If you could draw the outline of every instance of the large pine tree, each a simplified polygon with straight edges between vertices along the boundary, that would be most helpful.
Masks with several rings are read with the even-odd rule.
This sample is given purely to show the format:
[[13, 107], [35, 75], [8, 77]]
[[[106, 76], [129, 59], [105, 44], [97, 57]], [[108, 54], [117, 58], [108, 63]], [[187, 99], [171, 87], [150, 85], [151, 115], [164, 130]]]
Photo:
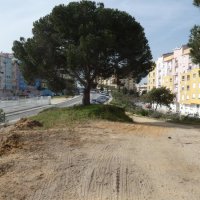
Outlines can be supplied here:
[[90, 89], [97, 77], [101, 77], [105, 78], [110, 76], [115, 73], [124, 78], [130, 75], [138, 80], [146, 76], [151, 69], [152, 65], [152, 55], [142, 26], [131, 16], [125, 12], [117, 10], [105, 8], [103, 4], [85, 0], [78, 2], [72, 2], [67, 5], [62, 5], [56, 6], [50, 14], [40, 19], [34, 23], [33, 31], [33, 37], [26, 40], [22, 39], [14, 42], [13, 49], [15, 56], [20, 60], [23, 71], [26, 78], [31, 80], [34, 76], [45, 79], [53, 85], [58, 83], [62, 86], [62, 81], [61, 72], [68, 75], [78, 81], [84, 88], [83, 104], [86, 105], [90, 103]]

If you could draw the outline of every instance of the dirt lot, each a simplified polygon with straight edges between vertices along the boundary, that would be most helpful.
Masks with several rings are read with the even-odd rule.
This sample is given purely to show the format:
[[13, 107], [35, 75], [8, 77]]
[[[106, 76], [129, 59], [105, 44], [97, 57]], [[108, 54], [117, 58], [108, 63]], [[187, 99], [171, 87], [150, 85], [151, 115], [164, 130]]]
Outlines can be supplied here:
[[1, 152], [0, 161], [0, 200], [20, 200], [24, 199], [31, 200], [134, 200], [200, 200], [200, 129], [191, 127], [168, 124], [154, 120], [150, 120], [143, 118], [134, 118], [137, 123], [133, 124], [118, 123], [101, 121], [77, 126], [69, 129], [58, 129], [43, 131], [29, 130], [27, 131], [23, 130], [13, 131], [11, 127], [1, 130], [0, 136], [1, 144], [4, 144], [4, 148]]

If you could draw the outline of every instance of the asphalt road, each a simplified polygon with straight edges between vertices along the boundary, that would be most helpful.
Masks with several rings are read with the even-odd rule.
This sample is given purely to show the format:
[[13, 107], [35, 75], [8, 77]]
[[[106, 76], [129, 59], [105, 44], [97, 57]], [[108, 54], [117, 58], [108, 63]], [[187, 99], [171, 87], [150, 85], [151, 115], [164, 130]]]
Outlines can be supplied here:
[[21, 118], [28, 117], [36, 115], [43, 110], [48, 109], [46, 108], [57, 107], [69, 107], [75, 105], [81, 104], [82, 102], [82, 96], [78, 96], [74, 98], [66, 101], [67, 102], [60, 103], [56, 105], [50, 105], [42, 106], [34, 108], [26, 109], [27, 110], [22, 110], [20, 111], [7, 114], [6, 115], [6, 122], [14, 122], [20, 119]]
[[[6, 122], [13, 123], [11, 122], [15, 122], [21, 118], [28, 117], [36, 115], [43, 110], [48, 109], [46, 108], [57, 107], [61, 108], [64, 107], [70, 107], [76, 105], [82, 104], [82, 95], [81, 95], [74, 98], [58, 104], [54, 105], [49, 105], [37, 107], [23, 110], [11, 113], [6, 114]], [[101, 95], [97, 93], [91, 93], [91, 99], [94, 98], [96, 99], [97, 98]]]

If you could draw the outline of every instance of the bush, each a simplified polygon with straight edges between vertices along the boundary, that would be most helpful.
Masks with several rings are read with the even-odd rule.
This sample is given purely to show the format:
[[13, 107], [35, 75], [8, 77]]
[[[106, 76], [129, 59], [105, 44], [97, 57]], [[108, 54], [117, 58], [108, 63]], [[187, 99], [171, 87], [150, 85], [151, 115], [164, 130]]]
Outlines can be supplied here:
[[141, 107], [136, 107], [133, 112], [135, 114], [144, 116], [148, 116], [149, 115], [149, 111], [144, 109]]
[[166, 113], [165, 116], [166, 121], [167, 120], [176, 121], [180, 120], [180, 115], [177, 113]]
[[4, 109], [0, 109], [0, 123], [4, 123], [5, 121], [5, 114], [3, 110]]
[[128, 95], [125, 95], [121, 92], [119, 92], [115, 90], [113, 91], [112, 92], [112, 96], [113, 98], [111, 102], [112, 105], [115, 105], [119, 107], [123, 108], [128, 112], [133, 112], [133, 110], [134, 110], [136, 106], [135, 107], [133, 100], [134, 102], [134, 96], [130, 95], [126, 94]]
[[148, 115], [153, 118], [161, 118], [165, 115], [164, 114], [156, 111], [153, 112]]

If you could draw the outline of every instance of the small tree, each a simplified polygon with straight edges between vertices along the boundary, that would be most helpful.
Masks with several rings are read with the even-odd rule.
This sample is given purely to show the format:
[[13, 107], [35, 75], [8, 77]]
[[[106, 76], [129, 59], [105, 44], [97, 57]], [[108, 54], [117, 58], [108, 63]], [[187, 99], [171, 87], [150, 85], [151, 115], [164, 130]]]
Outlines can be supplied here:
[[150, 103], [152, 106], [152, 104], [156, 104], [155, 109], [156, 111], [158, 106], [159, 105], [163, 105], [169, 107], [170, 107], [170, 104], [173, 103], [175, 96], [170, 90], [164, 87], [160, 87], [162, 88], [154, 88], [146, 94], [143, 97], [144, 101]]

